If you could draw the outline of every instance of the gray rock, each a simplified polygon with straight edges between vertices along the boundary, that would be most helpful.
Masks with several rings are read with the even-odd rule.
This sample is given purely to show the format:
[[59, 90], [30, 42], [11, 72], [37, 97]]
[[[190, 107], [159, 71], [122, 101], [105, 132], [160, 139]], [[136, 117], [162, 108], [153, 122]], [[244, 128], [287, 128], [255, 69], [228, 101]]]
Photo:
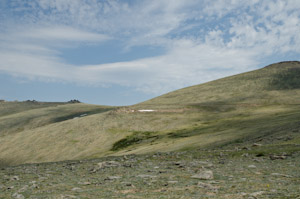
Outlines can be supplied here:
[[40, 187], [36, 184], [32, 184], [31, 188], [39, 189], [38, 188]]
[[262, 191], [258, 191], [258, 192], [251, 193], [250, 196], [256, 197], [264, 194], [266, 192]]
[[259, 147], [263, 145], [261, 144], [255, 143], [251, 146], [255, 147]]
[[254, 165], [249, 165], [248, 168], [256, 168], [256, 166]]
[[78, 197], [71, 195], [61, 195], [61, 199], [74, 199], [78, 198]]
[[78, 187], [74, 187], [73, 189], [72, 187], [72, 191], [82, 191], [82, 189]]
[[18, 181], [19, 179], [19, 177], [18, 176], [14, 176], [10, 179], [13, 180], [14, 180]]
[[119, 167], [122, 165], [118, 162], [114, 161], [104, 161], [106, 162], [101, 162], [96, 165], [91, 171], [93, 173], [105, 168], [115, 167]]
[[275, 173], [271, 173], [272, 176], [285, 177], [289, 178], [293, 176], [283, 174]]
[[104, 180], [114, 180], [122, 178], [119, 176], [109, 176]]
[[287, 158], [287, 156], [283, 155], [270, 155], [270, 159], [272, 160], [276, 160], [279, 159], [283, 160]]
[[13, 198], [20, 199], [25, 199], [25, 198], [22, 194], [16, 193], [15, 192], [12, 196]]
[[77, 184], [86, 185], [91, 185], [93, 183], [89, 182], [80, 182]]
[[156, 178], [157, 176], [148, 175], [144, 174], [141, 174], [136, 177], [147, 178]]
[[133, 186], [131, 187], [135, 186], [130, 182], [122, 182], [122, 184], [124, 184], [126, 186], [131, 186], [129, 187]]
[[199, 187], [210, 190], [217, 191], [218, 189], [218, 188], [210, 184], [201, 182], [198, 182], [198, 187]]
[[21, 193], [27, 191], [29, 187], [30, 186], [26, 185], [24, 186], [20, 189], [19, 190], [18, 192]]
[[199, 173], [192, 176], [191, 177], [191, 178], [203, 180], [210, 180], [214, 178], [213, 173], [212, 171], [208, 170], [204, 171], [203, 171]]

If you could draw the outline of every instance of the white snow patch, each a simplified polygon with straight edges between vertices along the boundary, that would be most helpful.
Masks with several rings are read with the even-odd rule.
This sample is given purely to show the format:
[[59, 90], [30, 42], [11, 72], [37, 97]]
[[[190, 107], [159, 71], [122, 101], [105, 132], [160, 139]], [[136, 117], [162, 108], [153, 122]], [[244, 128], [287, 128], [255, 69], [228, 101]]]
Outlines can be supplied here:
[[154, 112], [156, 110], [146, 109], [144, 110], [138, 110], [138, 112]]

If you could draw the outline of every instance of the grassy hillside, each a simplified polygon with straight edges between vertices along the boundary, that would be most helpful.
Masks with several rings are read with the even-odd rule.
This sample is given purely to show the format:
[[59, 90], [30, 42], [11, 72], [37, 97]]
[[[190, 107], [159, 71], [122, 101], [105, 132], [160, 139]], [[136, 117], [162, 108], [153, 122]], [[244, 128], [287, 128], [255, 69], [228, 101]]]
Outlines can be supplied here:
[[234, 104], [239, 103], [260, 104], [300, 104], [299, 94], [300, 96], [300, 62], [283, 62], [270, 65], [262, 69], [241, 74], [217, 80], [203, 84], [181, 89], [161, 96], [140, 104], [143, 105], [184, 104], [197, 104], [201, 105], [214, 104]]
[[[178, 90], [130, 107], [105, 107], [82, 104], [69, 104], [44, 107], [15, 112], [14, 114], [0, 114], [0, 160], [2, 165], [16, 164], [36, 162], [45, 162], [77, 159], [96, 158], [111, 155], [140, 154], [152, 152], [160, 152], [184, 150], [225, 148], [230, 147], [246, 147], [256, 143], [262, 144], [264, 153], [276, 153], [277, 150], [282, 149], [289, 153], [299, 151], [300, 137], [300, 125], [299, 121], [300, 115], [300, 62], [285, 62], [268, 66], [262, 69]], [[153, 112], [139, 112], [140, 109], [153, 109]], [[88, 114], [83, 117], [77, 117], [84, 114]]]
[[5, 116], [18, 113], [21, 112], [34, 109], [50, 107], [54, 107], [60, 105], [66, 104], [67, 103], [51, 102], [44, 102], [30, 101], [26, 101], [20, 102], [16, 101], [12, 102], [0, 101], [0, 116]]
[[75, 118], [82, 116], [86, 116], [99, 113], [108, 111], [114, 109], [111, 107], [101, 106], [95, 105], [91, 105], [79, 103], [74, 104], [62, 103], [54, 103], [32, 102], [2, 102], [1, 105], [0, 126], [0, 136], [21, 132], [25, 130], [30, 130], [50, 124], [59, 122]]

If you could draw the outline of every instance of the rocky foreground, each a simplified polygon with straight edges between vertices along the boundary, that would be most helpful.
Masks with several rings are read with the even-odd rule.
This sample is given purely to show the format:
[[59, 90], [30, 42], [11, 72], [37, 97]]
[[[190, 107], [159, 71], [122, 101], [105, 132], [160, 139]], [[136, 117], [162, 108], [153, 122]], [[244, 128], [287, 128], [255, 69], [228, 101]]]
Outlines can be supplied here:
[[53, 163], [31, 164], [4, 168], [0, 169], [0, 198], [70, 198], [232, 198], [236, 199], [281, 198], [300, 198], [300, 151], [289, 153], [282, 152], [275, 154], [267, 154], [258, 150], [254, 143], [255, 151], [247, 147], [228, 150], [197, 150], [181, 152], [159, 153], [144, 155], [135, 155], [80, 161], [69, 161]]

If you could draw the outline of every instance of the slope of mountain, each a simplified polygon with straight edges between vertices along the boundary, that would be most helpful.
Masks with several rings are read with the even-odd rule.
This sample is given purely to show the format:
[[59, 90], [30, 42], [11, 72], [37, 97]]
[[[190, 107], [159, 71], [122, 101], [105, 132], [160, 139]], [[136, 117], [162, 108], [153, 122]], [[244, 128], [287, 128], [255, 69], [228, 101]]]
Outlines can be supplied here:
[[48, 125], [49, 124], [63, 121], [71, 119], [99, 113], [108, 111], [114, 108], [106, 106], [91, 105], [79, 103], [50, 103], [31, 101], [27, 101], [23, 102], [0, 102], [0, 136], [20, 132], [25, 130], [29, 130]]
[[239, 103], [264, 104], [300, 104], [299, 94], [300, 96], [300, 62], [296, 61], [291, 62], [283, 62], [270, 65], [258, 70], [228, 77], [203, 84], [181, 89], [161, 96], [142, 103], [142, 105], [179, 104], [235, 104]]
[[[284, 62], [273, 64], [262, 69], [225, 78], [207, 83], [178, 90], [130, 107], [105, 107], [82, 104], [72, 104], [52, 106], [34, 109], [28, 109], [12, 114], [0, 114], [0, 162], [4, 165], [10, 165], [35, 162], [45, 162], [78, 159], [94, 158], [112, 155], [137, 154], [162, 151], [188, 150], [198, 148], [206, 149], [210, 148], [240, 146], [246, 147], [256, 142], [262, 143], [266, 151], [275, 151], [280, 148], [288, 152], [299, 150], [300, 138], [299, 134], [300, 130], [300, 62]], [[153, 110], [144, 112], [140, 110]]]

